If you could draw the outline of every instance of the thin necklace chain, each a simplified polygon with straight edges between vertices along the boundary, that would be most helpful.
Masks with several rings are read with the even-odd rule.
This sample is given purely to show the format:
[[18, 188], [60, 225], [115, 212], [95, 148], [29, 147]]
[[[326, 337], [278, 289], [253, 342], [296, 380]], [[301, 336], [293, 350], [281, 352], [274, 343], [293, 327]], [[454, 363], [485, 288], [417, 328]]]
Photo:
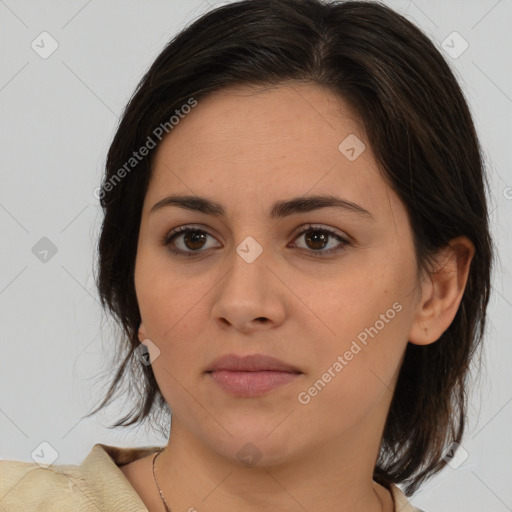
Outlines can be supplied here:
[[158, 484], [155, 472], [155, 468], [156, 460], [163, 450], [163, 448], [161, 448], [155, 455], [153, 459], [153, 474], [155, 482], [164, 506], [166, 511], [167, 512], [171, 512], [171, 510], [168, 506], [164, 497], [163, 493]]

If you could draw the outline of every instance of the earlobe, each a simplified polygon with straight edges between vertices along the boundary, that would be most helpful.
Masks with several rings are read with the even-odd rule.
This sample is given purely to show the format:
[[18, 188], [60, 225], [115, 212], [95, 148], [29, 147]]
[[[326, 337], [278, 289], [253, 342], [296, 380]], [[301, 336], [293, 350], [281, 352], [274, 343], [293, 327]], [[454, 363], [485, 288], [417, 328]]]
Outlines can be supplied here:
[[473, 243], [465, 235], [454, 239], [435, 256], [435, 268], [426, 276], [421, 284], [421, 298], [417, 305], [416, 315], [408, 337], [409, 342], [419, 345], [425, 345], [433, 343], [438, 340], [451, 324], [456, 314], [463, 296], [469, 273], [470, 266], [475, 250]]

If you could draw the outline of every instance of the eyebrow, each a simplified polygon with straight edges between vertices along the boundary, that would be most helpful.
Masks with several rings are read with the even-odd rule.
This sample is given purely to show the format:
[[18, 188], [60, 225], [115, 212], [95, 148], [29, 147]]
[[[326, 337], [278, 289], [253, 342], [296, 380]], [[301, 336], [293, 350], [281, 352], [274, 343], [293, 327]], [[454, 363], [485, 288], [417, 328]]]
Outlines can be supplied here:
[[[335, 196], [325, 195], [316, 195], [314, 196], [304, 196], [276, 202], [272, 207], [270, 211], [270, 217], [275, 219], [282, 218], [295, 214], [308, 212], [324, 208], [333, 207], [340, 208], [366, 219], [374, 219], [373, 215], [368, 211], [359, 205], [350, 201]], [[226, 212], [222, 205], [210, 199], [198, 196], [190, 195], [173, 195], [164, 198], [155, 203], [151, 209], [149, 215], [166, 207], [173, 206], [222, 218], [226, 218]]]

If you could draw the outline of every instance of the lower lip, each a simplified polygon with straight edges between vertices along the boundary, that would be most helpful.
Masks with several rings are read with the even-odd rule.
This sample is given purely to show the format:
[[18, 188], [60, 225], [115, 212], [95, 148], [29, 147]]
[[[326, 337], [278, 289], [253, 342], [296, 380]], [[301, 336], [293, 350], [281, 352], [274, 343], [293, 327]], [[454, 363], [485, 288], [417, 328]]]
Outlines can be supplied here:
[[290, 382], [300, 375], [299, 373], [294, 373], [279, 371], [227, 371], [223, 370], [208, 373], [212, 379], [222, 387], [227, 392], [234, 395], [242, 397], [253, 397], [261, 395]]

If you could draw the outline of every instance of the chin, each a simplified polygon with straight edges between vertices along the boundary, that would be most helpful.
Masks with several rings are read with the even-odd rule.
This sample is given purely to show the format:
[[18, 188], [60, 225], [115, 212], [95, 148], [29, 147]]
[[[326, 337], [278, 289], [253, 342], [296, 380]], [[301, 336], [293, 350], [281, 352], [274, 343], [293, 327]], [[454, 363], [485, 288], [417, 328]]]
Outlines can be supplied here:
[[260, 421], [247, 415], [246, 420], [233, 423], [223, 423], [229, 434], [223, 431], [222, 439], [208, 439], [211, 448], [223, 457], [239, 463], [247, 467], [270, 467], [279, 465], [288, 460], [298, 448], [297, 442], [286, 429], [277, 429], [279, 422], [274, 421], [270, 427], [268, 421]]

